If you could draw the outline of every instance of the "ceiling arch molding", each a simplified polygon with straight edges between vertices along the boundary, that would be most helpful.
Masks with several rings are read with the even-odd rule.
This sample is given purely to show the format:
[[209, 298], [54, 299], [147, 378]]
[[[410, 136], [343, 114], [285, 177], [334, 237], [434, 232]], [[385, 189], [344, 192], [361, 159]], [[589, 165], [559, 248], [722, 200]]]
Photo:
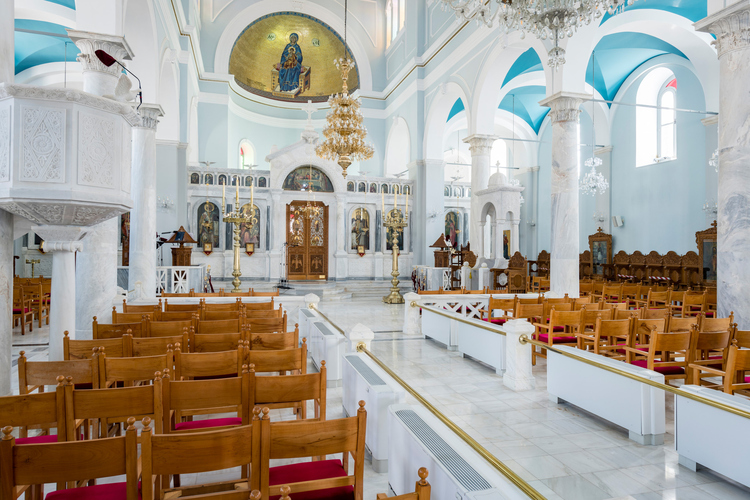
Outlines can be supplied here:
[[471, 123], [471, 112], [467, 105], [470, 101], [468, 100], [467, 93], [461, 85], [453, 81], [449, 81], [440, 85], [435, 91], [436, 94], [432, 101], [425, 123], [423, 147], [423, 158], [428, 159], [442, 159], [443, 155], [443, 142], [447, 123], [447, 119], [457, 99], [461, 99], [463, 101], [468, 122]]

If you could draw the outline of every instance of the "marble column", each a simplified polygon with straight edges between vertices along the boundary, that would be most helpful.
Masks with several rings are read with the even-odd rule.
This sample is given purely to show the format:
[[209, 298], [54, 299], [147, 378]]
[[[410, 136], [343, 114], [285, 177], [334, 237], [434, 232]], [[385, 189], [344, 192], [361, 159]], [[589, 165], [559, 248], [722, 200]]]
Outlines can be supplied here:
[[505, 371], [503, 375], [503, 385], [516, 392], [535, 389], [535, 379], [532, 373], [531, 344], [523, 344], [519, 341], [523, 334], [530, 339], [534, 331], [534, 326], [524, 320], [513, 320], [506, 322], [503, 328], [506, 332]]
[[143, 104], [138, 111], [143, 124], [132, 129], [132, 185], [133, 208], [131, 212], [130, 227], [129, 290], [134, 289], [136, 282], [141, 282], [143, 296], [138, 299], [156, 299], [156, 271], [157, 251], [155, 246], [156, 222], [156, 144], [155, 133], [159, 117], [163, 116], [163, 109], [157, 104]]
[[444, 189], [445, 161], [436, 159], [416, 160], [408, 164], [409, 178], [414, 180], [413, 194], [410, 198], [410, 208], [412, 215], [409, 221], [411, 235], [415, 238], [412, 247], [414, 251], [414, 259], [413, 264], [418, 264], [430, 266], [434, 266], [434, 249], [430, 248], [444, 231], [444, 218], [445, 206]]
[[417, 304], [421, 297], [416, 293], [412, 292], [409, 292], [404, 295], [404, 316], [403, 333], [415, 335], [421, 334], [421, 330], [420, 309]]
[[[472, 240], [471, 247], [476, 255], [480, 258], [491, 258], [491, 243], [489, 251], [485, 248], [486, 242], [485, 244], [486, 237], [485, 233], [486, 221], [479, 221], [476, 225], [476, 230], [472, 229]], [[472, 226], [474, 226], [474, 220], [472, 214]], [[472, 198], [472, 204], [475, 202]]]
[[336, 251], [334, 256], [335, 260], [336, 280], [343, 280], [347, 278], [348, 274], [348, 266], [346, 248], [346, 224], [347, 220], [346, 213], [346, 196], [342, 194], [336, 194]]
[[580, 105], [590, 95], [560, 92], [540, 102], [541, 106], [547, 106], [551, 108], [549, 115], [552, 123], [551, 207], [551, 230], [550, 291], [562, 296], [567, 293], [571, 297], [579, 297], [579, 182], [578, 175], [580, 164]]
[[[14, 83], [15, 67], [14, 44], [14, 2], [9, 0], [0, 2], [0, 83]], [[0, 394], [2, 394], [2, 387], [0, 387]]]
[[697, 30], [711, 33], [717, 37], [715, 43], [720, 65], [719, 137], [718, 142], [719, 154], [717, 236], [717, 293], [719, 317], [727, 317], [731, 311], [740, 330], [750, 330], [750, 268], [746, 265], [750, 254], [750, 169], [747, 164], [750, 159], [750, 137], [747, 132], [750, 121], [750, 104], [748, 100], [747, 83], [750, 78], [750, 0], [742, 0], [709, 16], [695, 24]]
[[0, 238], [0, 396], [5, 396], [11, 394], [11, 370], [12, 335], [13, 330], [12, 323], [12, 298], [13, 268], [13, 214], [0, 209], [0, 232], [4, 237]]
[[510, 221], [511, 238], [510, 243], [510, 256], [512, 256], [515, 252], [520, 251], [520, 237], [519, 230], [520, 221], [516, 220], [514, 221]]
[[480, 222], [483, 226], [484, 221], [480, 221], [482, 206], [476, 193], [480, 191], [488, 188], [490, 173], [490, 155], [493, 143], [497, 140], [497, 136], [483, 135], [479, 135], [475, 134], [467, 137], [462, 141], [468, 144], [472, 157], [471, 180], [471, 188], [472, 192], [470, 214], [471, 219], [470, 236], [469, 240], [472, 250], [478, 255], [485, 255], [484, 248], [481, 247], [484, 233], [480, 237]]
[[[115, 87], [123, 70], [117, 63], [107, 67], [99, 60], [95, 53], [96, 50], [102, 50], [121, 62], [132, 59], [133, 53], [123, 37], [112, 35], [67, 29], [70, 38], [81, 51], [76, 60], [81, 63], [83, 76], [83, 91], [100, 96], [113, 95]], [[137, 89], [137, 83], [133, 78], [133, 84]]]
[[87, 234], [88, 228], [76, 226], [37, 226], [32, 229], [45, 240], [45, 250], [53, 254], [51, 298], [49, 317], [50, 330], [49, 347], [49, 360], [58, 361], [63, 359], [63, 339], [65, 331], [69, 332], [71, 338], [77, 338], [76, 327], [76, 251], [83, 250], [82, 240]]

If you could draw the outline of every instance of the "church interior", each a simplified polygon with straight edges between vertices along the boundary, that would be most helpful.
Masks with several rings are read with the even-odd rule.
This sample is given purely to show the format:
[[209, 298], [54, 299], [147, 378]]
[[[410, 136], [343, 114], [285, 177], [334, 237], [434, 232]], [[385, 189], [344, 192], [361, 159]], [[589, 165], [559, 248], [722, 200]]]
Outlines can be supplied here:
[[750, 99], [750, 0], [0, 0], [0, 431], [0, 500], [135, 499], [256, 500], [373, 499], [429, 500], [750, 500], [750, 169]]

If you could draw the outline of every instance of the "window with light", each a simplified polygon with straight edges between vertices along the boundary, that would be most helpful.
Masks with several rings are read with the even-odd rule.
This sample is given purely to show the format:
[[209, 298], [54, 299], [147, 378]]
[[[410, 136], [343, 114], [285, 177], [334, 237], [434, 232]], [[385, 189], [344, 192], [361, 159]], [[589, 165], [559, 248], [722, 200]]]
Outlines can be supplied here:
[[386, 4], [386, 43], [388, 47], [396, 38], [404, 26], [406, 0], [389, 0]]
[[255, 154], [254, 148], [250, 142], [246, 140], [242, 140], [239, 147], [239, 169], [250, 169], [254, 166]]

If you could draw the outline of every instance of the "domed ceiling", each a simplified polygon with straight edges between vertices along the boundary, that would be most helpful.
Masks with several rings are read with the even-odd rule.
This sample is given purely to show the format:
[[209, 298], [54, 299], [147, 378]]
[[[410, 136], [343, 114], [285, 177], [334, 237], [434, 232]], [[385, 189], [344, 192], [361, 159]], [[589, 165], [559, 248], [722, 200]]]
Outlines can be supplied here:
[[[343, 40], [330, 26], [311, 16], [293, 12], [279, 12], [259, 18], [247, 27], [235, 42], [230, 58], [229, 71], [241, 87], [250, 92], [265, 97], [287, 102], [326, 101], [329, 95], [340, 92], [342, 83], [340, 73], [332, 62], [344, 56], [345, 50], [350, 58], [354, 59], [349, 48], [345, 46]], [[350, 93], [359, 88], [359, 76], [356, 68], [350, 73], [348, 81]]]

